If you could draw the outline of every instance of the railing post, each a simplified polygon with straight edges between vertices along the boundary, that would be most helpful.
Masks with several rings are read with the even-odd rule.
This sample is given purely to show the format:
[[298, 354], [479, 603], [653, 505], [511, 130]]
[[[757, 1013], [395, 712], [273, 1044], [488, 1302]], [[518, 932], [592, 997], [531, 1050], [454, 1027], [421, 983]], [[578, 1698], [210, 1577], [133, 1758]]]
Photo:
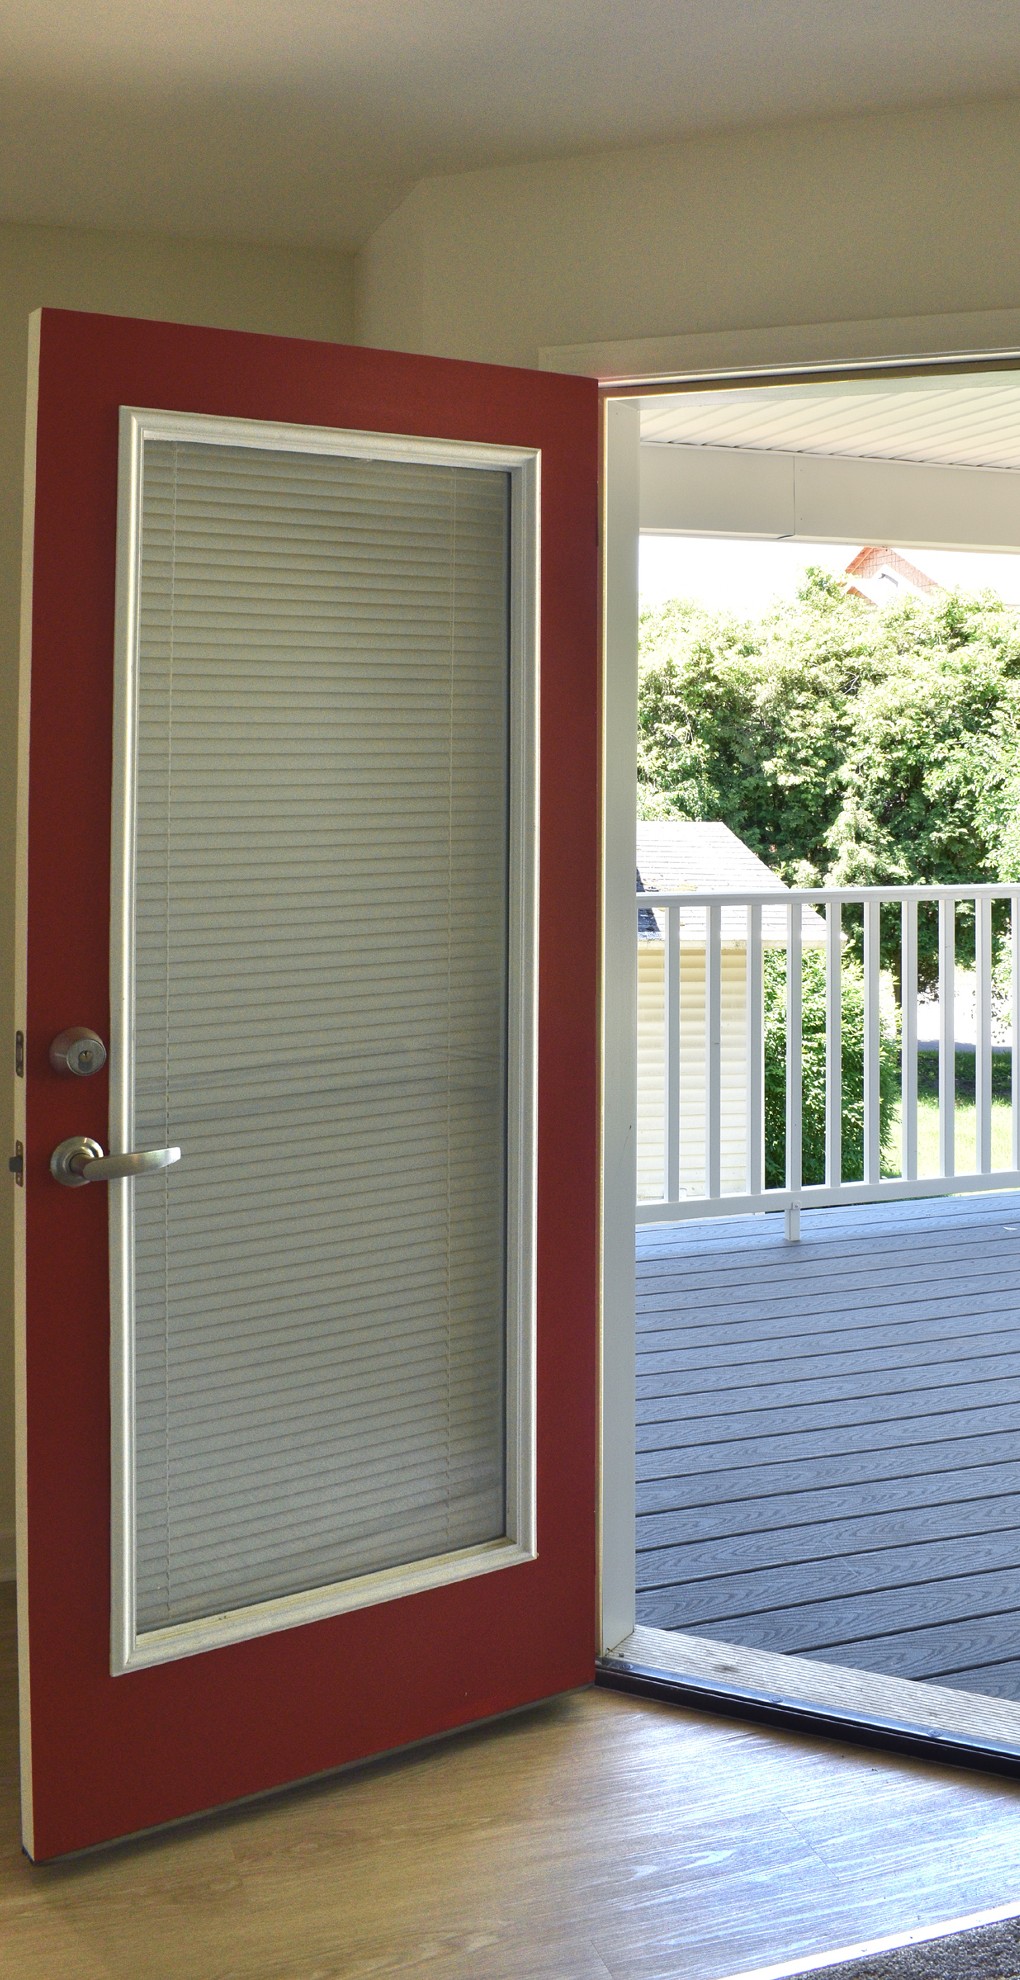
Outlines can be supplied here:
[[680, 1059], [681, 975], [680, 971], [679, 910], [673, 905], [664, 909], [664, 1014], [666, 1031], [665, 1072], [665, 1199], [668, 1204], [678, 1204], [680, 1197], [681, 1070]]
[[721, 1196], [721, 1057], [722, 1035], [721, 1006], [721, 906], [713, 904], [707, 910], [706, 976], [705, 981], [706, 1005], [706, 1172], [708, 1197], [713, 1200]]
[[759, 1195], [764, 1187], [764, 1004], [762, 918], [761, 904], [751, 902], [748, 907], [746, 996], [747, 1008], [747, 1190], [750, 1195]]
[[904, 1178], [917, 1179], [918, 1105], [917, 1009], [918, 928], [918, 903], [914, 898], [902, 902], [901, 939], [901, 1109], [902, 1131], [901, 1165]]
[[[786, 1005], [786, 1171], [787, 1189], [796, 1196], [802, 1187], [802, 1011], [803, 993], [802, 970], [802, 908], [798, 898], [790, 902], [788, 908]], [[786, 1210], [786, 1238], [794, 1242], [800, 1238], [800, 1205], [795, 1201]]]
[[1011, 897], [1010, 945], [1011, 949], [1010, 1005], [1011, 1017], [1010, 1036], [1011, 1040], [1011, 1104], [1012, 1160], [1014, 1170], [1020, 1170], [1020, 890], [1015, 890]]
[[944, 1177], [955, 1176], [955, 1115], [956, 1093], [955, 1042], [955, 900], [944, 898], [939, 901], [939, 959], [938, 988], [940, 1027], [939, 1054], [939, 1114], [940, 1174]]
[[864, 909], [864, 1181], [870, 1185], [879, 1182], [881, 1163], [880, 1098], [880, 981], [881, 905], [878, 899], [867, 899]]
[[992, 905], [990, 897], [982, 896], [975, 900], [976, 1024], [975, 1029], [976, 1167], [979, 1174], [990, 1174], [992, 1167]]
[[826, 907], [826, 1118], [826, 1183], [831, 1187], [838, 1187], [842, 1180], [842, 933], [841, 904], [831, 900]]

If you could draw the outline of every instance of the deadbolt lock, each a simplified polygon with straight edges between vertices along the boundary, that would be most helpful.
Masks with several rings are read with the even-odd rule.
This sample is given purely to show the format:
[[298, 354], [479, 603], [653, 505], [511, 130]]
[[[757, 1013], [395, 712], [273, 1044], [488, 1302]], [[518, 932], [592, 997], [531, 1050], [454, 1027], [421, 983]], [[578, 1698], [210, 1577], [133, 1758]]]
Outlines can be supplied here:
[[61, 1074], [71, 1074], [77, 1077], [88, 1077], [101, 1070], [107, 1059], [106, 1047], [97, 1033], [87, 1027], [71, 1027], [61, 1032], [53, 1041], [49, 1049], [49, 1059], [52, 1069]]

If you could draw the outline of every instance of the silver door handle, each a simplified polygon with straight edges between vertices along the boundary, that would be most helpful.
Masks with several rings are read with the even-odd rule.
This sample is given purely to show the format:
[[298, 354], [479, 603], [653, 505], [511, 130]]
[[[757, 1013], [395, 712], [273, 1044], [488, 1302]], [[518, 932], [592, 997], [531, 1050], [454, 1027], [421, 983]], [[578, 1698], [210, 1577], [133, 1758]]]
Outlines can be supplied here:
[[50, 1170], [55, 1180], [66, 1186], [75, 1187], [96, 1181], [111, 1181], [139, 1176], [164, 1170], [181, 1159], [181, 1147], [174, 1146], [107, 1156], [98, 1142], [88, 1136], [74, 1136], [60, 1143], [50, 1158]]

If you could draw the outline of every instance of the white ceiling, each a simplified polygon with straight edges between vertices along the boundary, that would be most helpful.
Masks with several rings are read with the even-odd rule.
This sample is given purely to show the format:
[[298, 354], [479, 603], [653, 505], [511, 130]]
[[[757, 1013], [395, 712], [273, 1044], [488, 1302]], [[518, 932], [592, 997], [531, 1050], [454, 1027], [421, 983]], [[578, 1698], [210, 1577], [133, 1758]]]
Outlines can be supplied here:
[[1020, 93], [1020, 36], [1015, 0], [639, 0], [0, 0], [0, 218], [347, 247], [358, 245], [416, 179], [441, 171], [512, 160], [606, 150], [729, 125], [770, 123], [877, 108]]
[[1020, 470], [1020, 369], [1012, 371], [937, 377], [702, 391], [642, 400], [641, 439], [661, 443]]

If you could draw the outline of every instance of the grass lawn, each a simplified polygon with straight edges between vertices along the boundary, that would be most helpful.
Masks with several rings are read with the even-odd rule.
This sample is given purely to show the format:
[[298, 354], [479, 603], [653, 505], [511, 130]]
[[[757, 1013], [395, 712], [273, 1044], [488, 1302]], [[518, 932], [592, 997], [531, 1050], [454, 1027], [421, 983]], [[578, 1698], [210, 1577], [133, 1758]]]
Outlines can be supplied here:
[[[939, 1113], [937, 1099], [925, 1095], [918, 1099], [918, 1175], [933, 1176], [940, 1174], [939, 1143]], [[972, 1171], [976, 1168], [975, 1109], [974, 1101], [957, 1100], [955, 1125], [956, 1167], [961, 1174]], [[1012, 1111], [1010, 1102], [992, 1098], [992, 1167], [1003, 1170], [1012, 1168]], [[900, 1109], [896, 1106], [890, 1154], [883, 1166], [884, 1173], [900, 1173], [901, 1126]]]
[[[939, 1175], [938, 1053], [924, 1048], [918, 1055], [918, 1175], [932, 1176]], [[974, 1054], [959, 1050], [956, 1057], [956, 1116], [955, 1123], [956, 1169], [962, 1174], [976, 1169], [976, 1110], [974, 1100]], [[1005, 1170], [1012, 1168], [1012, 1110], [1010, 1098], [1011, 1072], [1010, 1054], [1004, 1047], [993, 1050], [992, 1085], [992, 1168]], [[901, 1112], [898, 1104], [895, 1110], [890, 1153], [883, 1165], [884, 1172], [900, 1173]]]

